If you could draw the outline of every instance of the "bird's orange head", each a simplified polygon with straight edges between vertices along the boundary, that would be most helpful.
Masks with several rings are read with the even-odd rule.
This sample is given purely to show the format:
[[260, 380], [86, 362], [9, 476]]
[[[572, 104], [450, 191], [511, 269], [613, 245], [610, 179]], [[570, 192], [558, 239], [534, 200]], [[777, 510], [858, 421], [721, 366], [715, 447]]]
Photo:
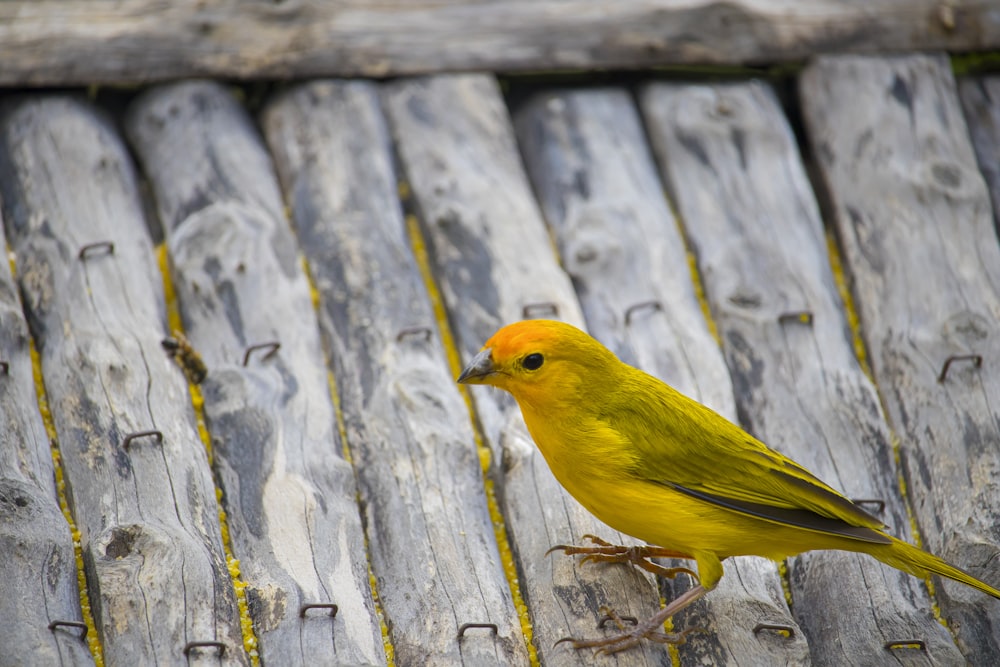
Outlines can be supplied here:
[[459, 383], [491, 385], [510, 392], [521, 404], [525, 401], [536, 405], [558, 398], [568, 399], [587, 383], [599, 381], [600, 377], [613, 369], [617, 360], [611, 352], [583, 331], [562, 322], [547, 320], [525, 320], [503, 327], [492, 336], [458, 378]]

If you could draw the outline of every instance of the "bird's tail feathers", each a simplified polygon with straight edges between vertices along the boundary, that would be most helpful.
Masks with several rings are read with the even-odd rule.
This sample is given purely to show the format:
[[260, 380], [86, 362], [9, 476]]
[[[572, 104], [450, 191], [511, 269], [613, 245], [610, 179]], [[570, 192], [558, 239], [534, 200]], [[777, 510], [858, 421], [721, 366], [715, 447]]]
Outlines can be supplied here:
[[879, 560], [891, 566], [919, 577], [924, 578], [930, 574], [935, 574], [955, 580], [975, 588], [996, 598], [1000, 598], [1000, 590], [976, 578], [963, 570], [948, 563], [942, 559], [906, 542], [892, 538], [892, 543], [887, 545], [867, 545], [866, 551]]

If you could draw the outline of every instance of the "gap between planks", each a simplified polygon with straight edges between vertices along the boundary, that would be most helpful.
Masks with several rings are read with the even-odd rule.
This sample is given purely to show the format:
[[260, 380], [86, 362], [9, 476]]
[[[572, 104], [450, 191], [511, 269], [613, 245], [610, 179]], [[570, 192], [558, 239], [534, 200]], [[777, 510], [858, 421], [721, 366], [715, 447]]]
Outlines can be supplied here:
[[[83, 620], [87, 627], [86, 642], [89, 650], [94, 659], [95, 667], [104, 667], [103, 648], [99, 638], [90, 600], [89, 591], [81, 544], [81, 536], [69, 505], [68, 497], [59, 441], [51, 414], [39, 356], [33, 334], [29, 327], [28, 331], [30, 356], [38, 406], [49, 441], [53, 464], [58, 503], [61, 511], [69, 527], [72, 540], [80, 601]], [[12, 278], [17, 281], [16, 256], [10, 248], [6, 247]]]
[[[350, 465], [356, 486], [355, 501], [359, 508], [361, 504], [359, 480], [352, 453], [350, 449], [347, 431], [344, 420], [341, 399], [334, 374], [329, 351], [322, 345], [322, 352], [326, 369], [326, 375], [338, 433], [341, 439], [342, 453], [346, 462]], [[387, 667], [395, 667], [395, 648], [392, 642], [379, 593], [377, 579], [374, 573], [369, 552], [369, 540], [367, 530], [362, 531], [364, 542], [365, 561], [368, 577], [368, 581], [386, 660]], [[321, 308], [321, 294], [315, 283], [314, 276], [308, 260], [299, 249], [299, 259], [302, 270], [309, 284], [311, 304], [318, 318]], [[286, 201], [284, 213], [287, 220], [292, 220], [292, 213]]]
[[[218, 518], [226, 562], [227, 570], [230, 576], [236, 597], [244, 649], [251, 661], [252, 667], [260, 667], [259, 644], [249, 613], [246, 594], [247, 583], [242, 579], [239, 568], [240, 561], [233, 554], [227, 516], [221, 501], [224, 492], [218, 485], [214, 472], [214, 460], [210, 436], [205, 421], [202, 395], [198, 386], [189, 382], [189, 391], [199, 437], [205, 448], [209, 466], [213, 471], [212, 477], [216, 500]], [[166, 243], [160, 243], [155, 249], [158, 268], [163, 284], [168, 323], [171, 332], [183, 333], [183, 325], [179, 310], [171, 272]]]
[[[507, 535], [507, 524], [496, 495], [495, 485], [489, 473], [492, 456], [491, 450], [485, 445], [481, 425], [475, 417], [475, 411], [466, 385], [457, 385], [469, 413], [476, 447], [481, 467], [487, 504], [497, 543], [503, 570], [510, 589], [514, 606], [524, 637], [531, 667], [539, 667], [540, 663], [534, 641], [532, 626], [527, 606], [521, 591], [516, 565]], [[427, 255], [426, 243], [415, 215], [407, 214], [405, 218], [408, 237], [412, 251], [429, 296], [450, 370], [456, 378], [462, 371], [461, 359], [449, 323], [445, 307]], [[401, 182], [399, 189], [401, 202], [406, 206], [410, 190], [408, 184]]]

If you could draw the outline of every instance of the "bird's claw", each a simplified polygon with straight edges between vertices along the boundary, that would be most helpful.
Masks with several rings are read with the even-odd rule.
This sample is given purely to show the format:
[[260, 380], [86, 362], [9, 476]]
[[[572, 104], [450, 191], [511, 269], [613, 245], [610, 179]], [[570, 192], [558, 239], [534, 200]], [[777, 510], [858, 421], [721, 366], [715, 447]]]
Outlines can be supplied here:
[[[634, 617], [628, 616], [622, 617], [612, 609], [602, 606], [601, 611], [605, 614], [598, 623], [598, 629], [602, 628], [610, 621], [614, 622], [621, 633], [609, 637], [587, 640], [566, 637], [555, 642], [554, 647], [562, 643], [569, 643], [574, 649], [595, 648], [598, 655], [616, 653], [638, 645], [644, 639], [663, 644], [678, 646], [685, 644], [688, 635], [694, 632], [706, 632], [703, 628], [695, 627], [689, 628], [677, 633], [668, 633], [658, 629], [656, 624], [647, 623], [640, 625]], [[635, 627], [631, 629], [626, 629], [626, 622], [630, 622]]]
[[684, 557], [684, 556], [659, 547], [638, 545], [634, 546], [614, 545], [594, 535], [588, 534], [582, 536], [596, 546], [555, 545], [546, 552], [546, 556], [555, 551], [561, 551], [567, 556], [582, 555], [581, 562], [629, 563], [658, 576], [673, 579], [679, 574], [689, 574], [696, 583], [700, 579], [695, 571], [685, 567], [666, 567], [653, 562], [649, 559], [659, 557]]
[[[587, 553], [596, 547], [591, 547], [572, 545], [559, 544], [552, 547], [545, 552], [545, 557], [555, 551], [562, 550], [565, 555], [576, 555], [582, 553]], [[592, 542], [602, 547], [619, 548], [624, 547], [617, 547], [597, 536], [590, 534], [584, 534], [581, 538]]]

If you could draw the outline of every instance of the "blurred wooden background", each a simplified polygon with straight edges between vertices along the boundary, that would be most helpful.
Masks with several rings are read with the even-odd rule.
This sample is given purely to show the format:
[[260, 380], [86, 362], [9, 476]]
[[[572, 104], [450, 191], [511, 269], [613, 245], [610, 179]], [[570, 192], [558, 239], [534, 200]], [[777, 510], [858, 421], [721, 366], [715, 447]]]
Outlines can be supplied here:
[[[990, 2], [541, 2], [422, 3], [6, 1], [0, 5], [0, 210], [9, 259], [0, 269], [0, 665], [104, 664], [693, 665], [992, 664], [1000, 660], [1000, 604], [953, 582], [922, 582], [857, 554], [811, 553], [779, 565], [756, 558], [731, 559], [721, 586], [673, 624], [706, 629], [675, 649], [649, 644], [608, 658], [553, 645], [562, 636], [597, 636], [602, 604], [641, 618], [690, 584], [682, 578], [661, 583], [622, 565], [580, 564], [547, 549], [594, 533], [617, 543], [631, 540], [599, 524], [556, 485], [508, 396], [479, 387], [465, 394], [453, 378], [495, 328], [524, 317], [559, 318], [586, 328], [618, 354], [740, 423], [885, 519], [896, 536], [915, 541], [994, 585], [1000, 584], [1000, 343], [1000, 243], [1000, 78], [988, 70], [1000, 38], [1000, 7]], [[195, 353], [208, 371], [196, 387], [183, 373]], [[161, 342], [182, 330], [187, 345], [176, 358]]]

